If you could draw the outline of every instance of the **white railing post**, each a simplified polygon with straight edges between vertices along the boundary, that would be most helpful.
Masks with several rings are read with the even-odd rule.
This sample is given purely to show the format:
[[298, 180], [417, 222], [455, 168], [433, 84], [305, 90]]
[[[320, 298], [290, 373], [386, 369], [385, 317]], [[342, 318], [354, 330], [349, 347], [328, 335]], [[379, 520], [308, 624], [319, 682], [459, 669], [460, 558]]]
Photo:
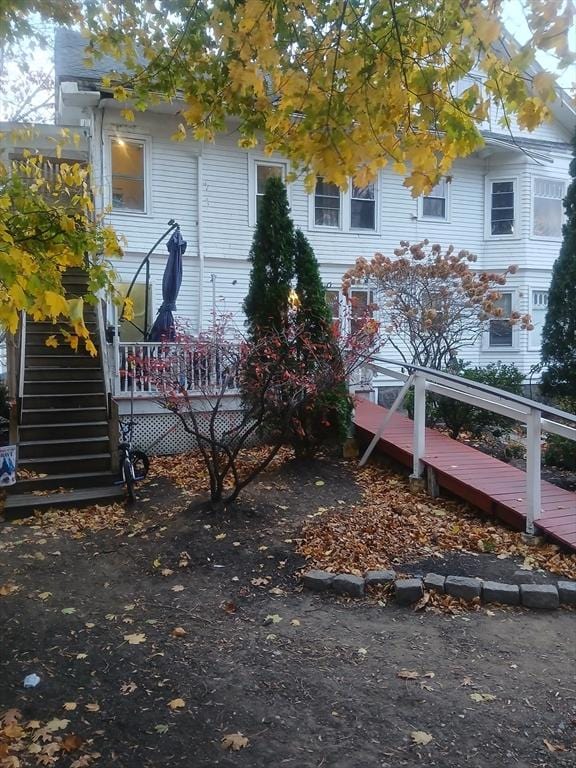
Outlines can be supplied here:
[[541, 411], [532, 408], [527, 416], [527, 449], [526, 472], [526, 499], [527, 503], [526, 518], [526, 533], [531, 536], [535, 533], [534, 522], [540, 518], [541, 510]]
[[425, 437], [426, 415], [426, 379], [422, 374], [418, 373], [415, 377], [414, 388], [414, 411], [413, 434], [413, 471], [410, 479], [418, 480], [423, 476], [424, 468], [422, 460], [425, 454]]

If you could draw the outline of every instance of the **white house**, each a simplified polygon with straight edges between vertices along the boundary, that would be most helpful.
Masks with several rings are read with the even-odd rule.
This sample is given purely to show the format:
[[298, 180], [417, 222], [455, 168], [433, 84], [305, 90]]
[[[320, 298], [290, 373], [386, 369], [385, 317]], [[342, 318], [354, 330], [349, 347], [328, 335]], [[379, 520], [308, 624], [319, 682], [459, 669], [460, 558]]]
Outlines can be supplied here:
[[[350, 186], [346, 193], [319, 179], [314, 194], [307, 194], [301, 180], [290, 184], [288, 190], [293, 219], [313, 244], [335, 313], [339, 311], [339, 289], [342, 275], [358, 256], [370, 257], [377, 251], [390, 255], [401, 239], [416, 241], [424, 238], [477, 253], [479, 269], [500, 270], [515, 263], [519, 270], [507, 283], [501, 303], [506, 311], [530, 312], [536, 328], [530, 333], [496, 323], [467, 357], [477, 365], [499, 360], [516, 363], [527, 375], [539, 359], [540, 338], [553, 262], [558, 255], [571, 150], [570, 138], [576, 126], [576, 113], [567, 96], [560, 94], [552, 106], [553, 120], [529, 134], [513, 128], [514, 136], [500, 128], [496, 112], [484, 126], [485, 147], [468, 158], [456, 162], [449, 176], [427, 196], [414, 201], [399, 176], [385, 169], [376, 182], [365, 190]], [[177, 310], [197, 330], [209, 325], [213, 311], [233, 313], [241, 324], [242, 303], [248, 287], [249, 267], [247, 260], [265, 179], [272, 174], [287, 175], [290, 164], [281, 157], [268, 158], [261, 151], [239, 149], [234, 124], [212, 144], [189, 140], [176, 144], [170, 137], [177, 127], [179, 104], [160, 104], [128, 123], [121, 117], [120, 106], [102, 86], [102, 76], [115, 66], [111, 60], [103, 60], [92, 70], [82, 65], [84, 40], [74, 32], [60, 30], [56, 37], [56, 80], [58, 91], [58, 122], [82, 125], [89, 131], [89, 150], [97, 208], [110, 207], [109, 221], [125, 239], [125, 258], [116, 265], [124, 287], [129, 284], [147, 252], [166, 230], [169, 219], [176, 220], [188, 245], [184, 258], [184, 277]], [[149, 316], [153, 319], [161, 302], [161, 280], [166, 258], [165, 245], [161, 244], [150, 258]], [[145, 280], [142, 272], [133, 292], [141, 316], [144, 310]], [[124, 324], [120, 341], [138, 341], [136, 329]]]

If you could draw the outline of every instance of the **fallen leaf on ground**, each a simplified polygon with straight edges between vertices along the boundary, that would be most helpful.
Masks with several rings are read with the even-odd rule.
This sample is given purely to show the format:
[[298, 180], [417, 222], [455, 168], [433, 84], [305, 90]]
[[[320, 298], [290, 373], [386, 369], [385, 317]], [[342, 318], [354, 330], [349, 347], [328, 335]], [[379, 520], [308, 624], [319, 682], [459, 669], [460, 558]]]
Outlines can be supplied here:
[[61, 613], [66, 615], [70, 615], [75, 613], [76, 611], [77, 610], [73, 607], [69, 607], [61, 610]]
[[158, 724], [154, 726], [154, 730], [159, 734], [163, 734], [167, 733], [169, 729], [169, 725], [165, 724]]
[[564, 752], [568, 751], [564, 745], [552, 743], [546, 739], [542, 739], [544, 744], [549, 751], [554, 753], [557, 752]]
[[322, 480], [317, 480], [315, 483], [315, 485], [320, 487], [321, 486], [325, 485], [325, 482]]
[[161, 575], [168, 577], [169, 576], [173, 574], [175, 572], [171, 569], [169, 568], [165, 568], [161, 570]]
[[265, 586], [269, 584], [271, 579], [263, 577], [257, 577], [259, 578], [255, 578], [251, 579], [251, 584], [254, 586]]
[[85, 705], [86, 709], [91, 712], [98, 712], [100, 709], [100, 705], [97, 703], [89, 703]]
[[276, 614], [270, 614], [265, 617], [264, 622], [265, 625], [272, 624], [276, 624], [281, 622], [282, 621], [282, 617], [280, 615]]
[[186, 707], [185, 702], [182, 698], [175, 698], [168, 703], [168, 706], [173, 710]]
[[130, 681], [131, 682], [123, 683], [121, 686], [120, 691], [122, 695], [128, 695], [132, 693], [137, 689], [137, 685], [134, 682]]
[[419, 745], [426, 745], [433, 740], [433, 736], [430, 734], [423, 731], [412, 731], [410, 734], [412, 740], [414, 744]]
[[20, 590], [20, 586], [12, 583], [8, 583], [0, 586], [0, 596], [7, 596], [12, 594]]
[[187, 633], [185, 629], [181, 627], [176, 627], [171, 632], [172, 636], [180, 638], [186, 636]]
[[238, 751], [246, 747], [249, 743], [249, 739], [239, 732], [228, 734], [222, 737], [221, 742], [222, 748], [234, 751]]
[[64, 751], [69, 752], [75, 751], [81, 747], [83, 743], [83, 739], [79, 736], [75, 734], [72, 734], [65, 736], [61, 743], [61, 746]]
[[171, 590], [175, 592], [180, 592], [184, 590], [186, 588], [182, 585], [176, 585], [172, 587]]
[[46, 600], [52, 596], [52, 593], [48, 591], [37, 594], [40, 600]]
[[226, 538], [226, 533], [220, 533], [215, 536], [215, 540], [222, 540]]
[[47, 732], [51, 733], [56, 731], [65, 729], [68, 725], [70, 721], [67, 719], [63, 719], [55, 718], [46, 723], [44, 728]]
[[131, 644], [139, 644], [145, 642], [146, 638], [145, 634], [141, 633], [134, 633], [130, 634], [124, 635], [124, 640]]
[[74, 711], [77, 707], [77, 703], [75, 702], [68, 702], [64, 703], [63, 708], [67, 711]]
[[495, 695], [484, 693], [473, 693], [469, 695], [471, 699], [476, 702], [491, 701], [496, 700], [497, 697]]
[[301, 626], [301, 624], [300, 620], [296, 619], [292, 619], [290, 622], [291, 625], [297, 627]]
[[396, 673], [396, 677], [403, 679], [416, 679], [419, 677], [419, 673], [415, 670], [402, 669]]

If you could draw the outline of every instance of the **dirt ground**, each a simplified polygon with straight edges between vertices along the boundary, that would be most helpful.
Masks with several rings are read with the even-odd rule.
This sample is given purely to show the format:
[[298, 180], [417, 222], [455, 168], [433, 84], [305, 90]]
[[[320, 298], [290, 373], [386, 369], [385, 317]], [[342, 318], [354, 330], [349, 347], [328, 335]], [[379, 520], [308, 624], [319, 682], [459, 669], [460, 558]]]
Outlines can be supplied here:
[[[298, 586], [297, 572], [304, 562], [294, 551], [300, 528], [321, 507], [352, 504], [361, 496], [349, 464], [319, 460], [302, 466], [288, 463], [260, 477], [245, 508], [220, 519], [186, 510], [192, 495], [157, 477], [140, 490], [140, 502], [121, 530], [56, 532], [53, 522], [44, 526], [0, 524], [0, 685], [0, 713], [16, 708], [4, 721], [5, 741], [15, 748], [0, 754], [0, 766], [159, 768], [165, 766], [271, 768], [397, 768], [401, 766], [437, 766], [441, 768], [567, 768], [576, 766], [576, 612], [543, 613], [493, 607], [453, 614], [402, 609], [381, 595], [361, 602], [305, 593]], [[518, 568], [521, 561], [497, 560], [494, 555], [449, 554], [451, 567]], [[37, 688], [23, 689], [23, 678], [33, 672], [41, 678]], [[232, 734], [234, 745], [248, 744], [237, 751], [223, 747], [222, 738]]]

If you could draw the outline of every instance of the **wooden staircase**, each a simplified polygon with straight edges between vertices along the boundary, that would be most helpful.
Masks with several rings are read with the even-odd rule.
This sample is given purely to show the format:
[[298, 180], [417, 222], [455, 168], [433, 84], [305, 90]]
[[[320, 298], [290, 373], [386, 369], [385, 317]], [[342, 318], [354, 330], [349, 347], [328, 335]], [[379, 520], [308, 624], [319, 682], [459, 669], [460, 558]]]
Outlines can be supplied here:
[[[17, 517], [46, 507], [85, 506], [96, 503], [107, 503], [124, 498], [124, 488], [117, 483], [118, 474], [113, 471], [116, 445], [111, 445], [106, 384], [101, 354], [93, 359], [83, 348], [76, 352], [62, 344], [56, 349], [47, 347], [44, 340], [58, 328], [47, 322], [30, 322], [26, 325], [23, 383], [18, 430], [18, 482], [9, 488], [5, 509], [5, 517]], [[64, 273], [63, 282], [68, 298], [86, 293], [87, 274], [78, 268]], [[85, 305], [84, 318], [94, 343], [100, 353], [100, 347], [96, 309]]]

